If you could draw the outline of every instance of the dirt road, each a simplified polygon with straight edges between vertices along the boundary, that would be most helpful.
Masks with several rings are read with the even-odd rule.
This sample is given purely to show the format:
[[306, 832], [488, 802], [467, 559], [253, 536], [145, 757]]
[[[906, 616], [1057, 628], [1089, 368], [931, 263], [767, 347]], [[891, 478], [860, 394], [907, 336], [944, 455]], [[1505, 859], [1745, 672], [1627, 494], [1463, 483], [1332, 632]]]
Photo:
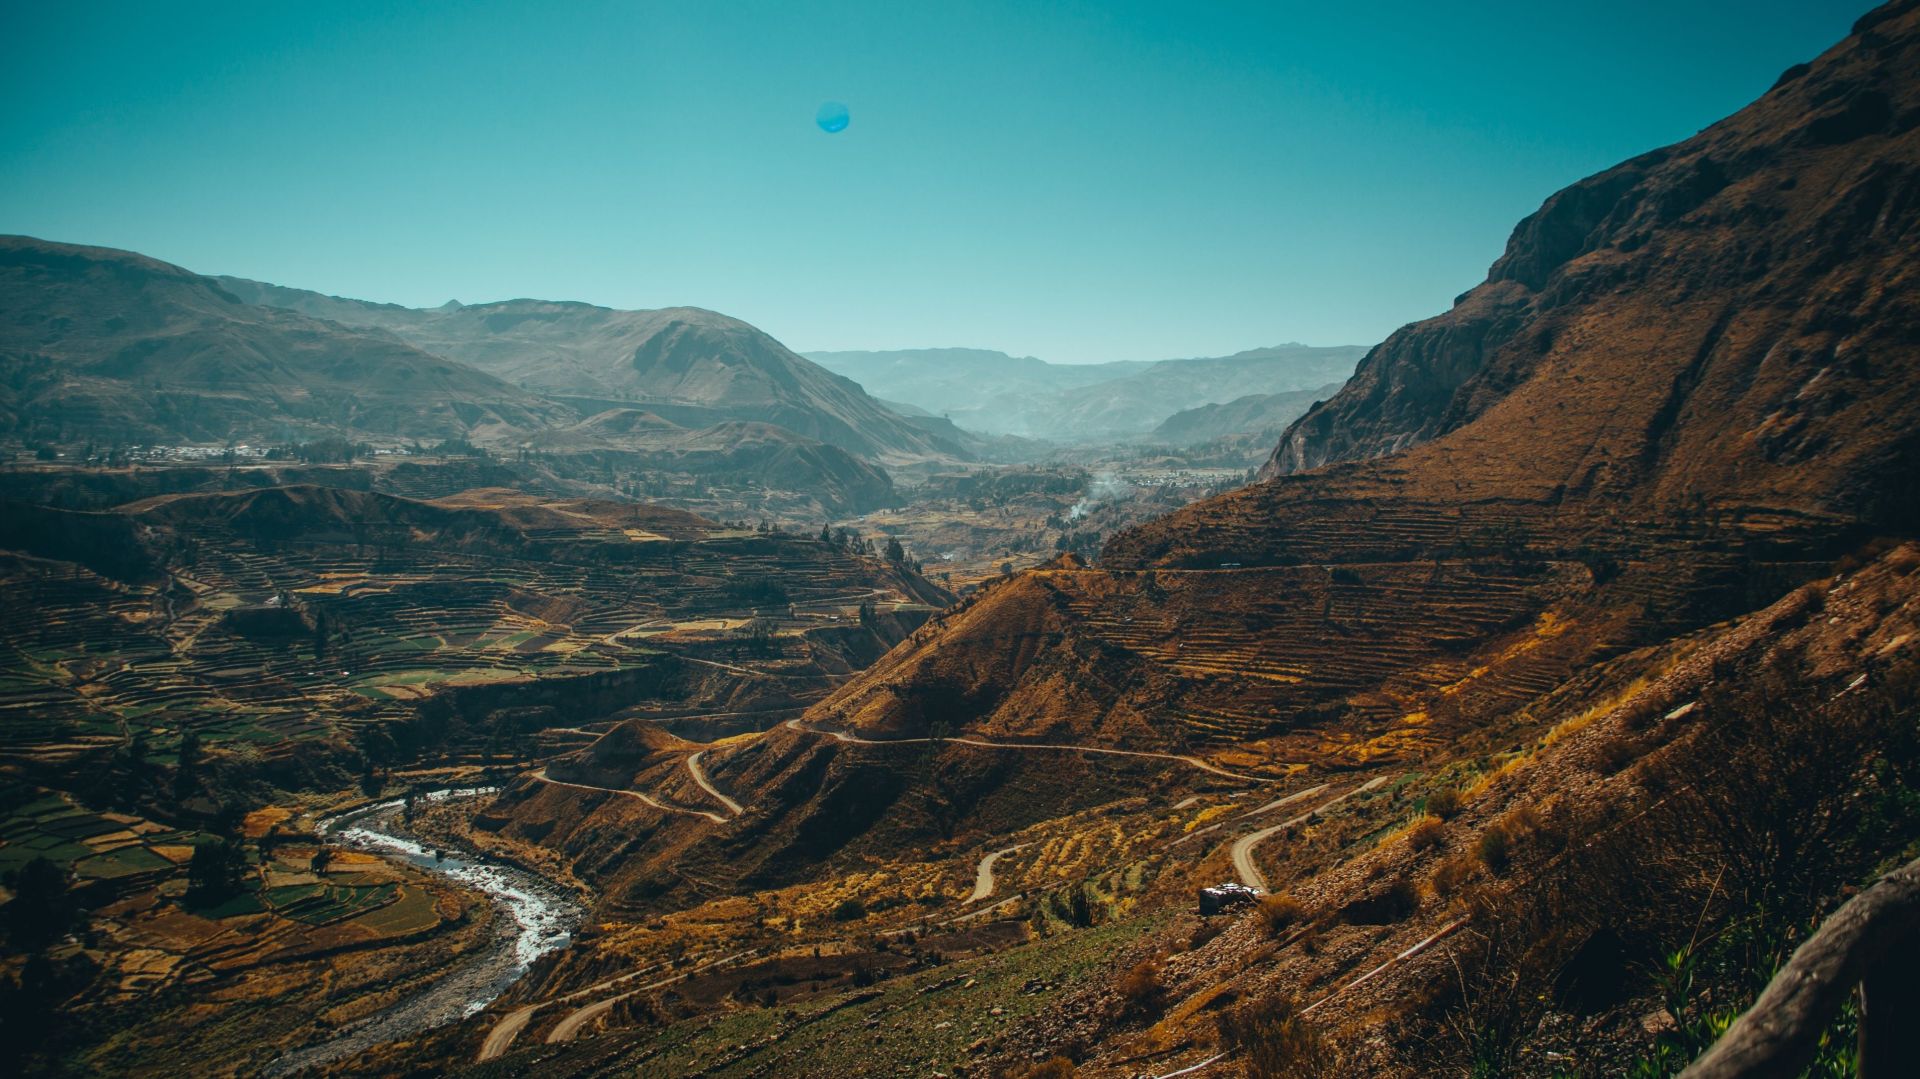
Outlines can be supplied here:
[[549, 1034], [546, 1041], [549, 1045], [573, 1040], [588, 1023], [611, 1010], [614, 1005], [637, 994], [673, 984], [714, 967], [751, 954], [748, 950], [714, 960], [678, 974], [628, 990], [622, 993], [600, 1000], [576, 1010], [560, 1021]]
[[803, 725], [797, 717], [785, 725], [794, 731], [832, 737], [845, 743], [879, 746], [922, 744], [938, 741], [944, 744], [964, 745], [979, 748], [1005, 750], [1081, 752], [1106, 755], [1175, 761], [1223, 777], [1246, 782], [1273, 783], [1276, 779], [1238, 774], [1218, 767], [1200, 758], [1185, 755], [1148, 751], [1137, 751], [1068, 744], [1036, 743], [1000, 743], [967, 737], [929, 738], [867, 739], [843, 731], [819, 729]]
[[[1242, 837], [1234, 843], [1231, 849], [1232, 862], [1239, 880], [1244, 885], [1264, 891], [1269, 887], [1253, 860], [1253, 852], [1259, 844], [1277, 832], [1301, 823], [1332, 806], [1354, 795], [1375, 789], [1387, 782], [1388, 777], [1382, 776], [1368, 781], [1337, 796], [1298, 816]], [[1273, 804], [1282, 804], [1286, 799]]]
[[523, 1006], [503, 1016], [489, 1033], [476, 1058], [476, 1062], [484, 1062], [502, 1056], [529, 1024], [534, 1014], [548, 1007], [588, 998], [662, 969], [666, 964], [656, 963], [556, 997]]
[[1019, 850], [1028, 845], [1023, 843], [994, 851], [984, 856], [978, 865], [973, 892], [963, 903], [970, 904], [988, 898], [993, 892], [995, 885], [994, 865], [1001, 857]]
[[702, 817], [717, 823], [725, 823], [728, 818], [712, 811], [696, 810], [667, 804], [641, 792], [625, 789], [601, 787], [554, 779], [548, 775], [546, 766], [528, 773], [536, 780], [553, 785], [581, 790], [615, 794], [636, 799], [651, 807], [662, 811]]
[[744, 807], [717, 789], [709, 780], [699, 762], [705, 750], [695, 752], [687, 757], [685, 762], [689, 772], [697, 785], [725, 806], [731, 816], [738, 816], [744, 813]]

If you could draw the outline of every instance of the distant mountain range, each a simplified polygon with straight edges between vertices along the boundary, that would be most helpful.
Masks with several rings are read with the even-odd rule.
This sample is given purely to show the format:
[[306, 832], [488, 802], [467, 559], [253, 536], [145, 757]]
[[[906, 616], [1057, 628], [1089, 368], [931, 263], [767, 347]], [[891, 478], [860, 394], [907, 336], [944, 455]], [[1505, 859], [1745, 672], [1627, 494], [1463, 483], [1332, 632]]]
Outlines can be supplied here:
[[1067, 441], [1119, 440], [1148, 436], [1177, 412], [1252, 396], [1310, 391], [1346, 380], [1367, 350], [1359, 346], [1317, 347], [1285, 344], [1223, 357], [1067, 365], [979, 349], [934, 349], [806, 353], [808, 358], [859, 383], [874, 396], [945, 416], [961, 428], [985, 433]]
[[1330, 398], [1339, 391], [1342, 384], [1335, 382], [1314, 389], [1268, 394], [1251, 394], [1220, 404], [1208, 404], [1178, 412], [1161, 422], [1152, 433], [1150, 440], [1177, 446], [1200, 443], [1227, 436], [1268, 431], [1275, 437], [1293, 421], [1307, 412], [1312, 405]]
[[[1079, 442], [1151, 437], [1179, 443], [1279, 427], [1348, 375], [1364, 349], [1284, 345], [1217, 358], [1062, 365], [981, 350], [951, 349], [798, 355], [748, 323], [695, 307], [630, 312], [580, 303], [525, 299], [421, 309], [338, 297], [240, 278], [205, 276], [131, 252], [8, 236], [0, 244], [0, 431], [33, 444], [287, 443], [334, 436], [357, 440], [468, 441], [497, 448], [669, 457], [682, 464], [725, 456], [731, 474], [831, 474], [836, 489], [877, 490], [872, 473], [846, 455], [896, 467], [924, 461], [1009, 460], [1032, 454], [1022, 439]], [[1178, 412], [1219, 406], [1157, 430]], [[721, 444], [745, 434], [730, 453]]]
[[216, 442], [230, 438], [282, 440], [330, 435], [484, 439], [569, 421], [571, 409], [461, 363], [430, 354], [386, 333], [354, 328], [244, 302], [206, 277], [131, 252], [53, 243], [22, 237], [0, 237], [0, 431], [49, 441], [154, 442]]
[[687, 307], [645, 311], [616, 310], [583, 303], [524, 299], [420, 309], [348, 299], [232, 277], [220, 277], [220, 286], [249, 303], [293, 311], [355, 327], [382, 329], [420, 349], [458, 361], [528, 389], [552, 395], [590, 414], [611, 407], [639, 407], [684, 427], [728, 421], [767, 423], [879, 461], [970, 455], [966, 445], [916, 425], [877, 402], [858, 385], [800, 357], [757, 328], [716, 312]]

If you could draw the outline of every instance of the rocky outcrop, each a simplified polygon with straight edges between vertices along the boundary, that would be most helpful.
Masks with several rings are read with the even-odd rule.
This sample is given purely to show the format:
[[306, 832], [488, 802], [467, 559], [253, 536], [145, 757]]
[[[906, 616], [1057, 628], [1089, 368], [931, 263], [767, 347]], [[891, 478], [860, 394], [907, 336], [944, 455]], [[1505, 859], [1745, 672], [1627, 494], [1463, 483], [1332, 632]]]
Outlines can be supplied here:
[[[1607, 443], [1616, 475], [1622, 461], [1654, 466], [1700, 452], [1715, 484], [1749, 483], [1779, 457], [1773, 431], [1808, 389], [1838, 411], [1834, 378], [1851, 382], [1838, 396], [1854, 403], [1880, 395], [1858, 374], [1909, 378], [1920, 325], [1913, 301], [1911, 249], [1920, 212], [1920, 162], [1914, 132], [1920, 119], [1913, 4], [1898, 2], [1863, 20], [1859, 32], [1810, 65], [1798, 65], [1755, 104], [1682, 143], [1645, 154], [1558, 192], [1518, 225], [1486, 279], [1443, 315], [1404, 328], [1369, 354], [1348, 387], [1289, 427], [1262, 474], [1267, 479], [1395, 453], [1469, 427], [1529, 385], [1556, 376], [1556, 392], [1595, 395], [1638, 389], [1642, 372], [1668, 384], [1669, 407], [1632, 431], [1556, 421], [1544, 434], [1558, 444]], [[1762, 463], [1734, 460], [1758, 450]], [[1694, 330], [1718, 326], [1710, 341]]]

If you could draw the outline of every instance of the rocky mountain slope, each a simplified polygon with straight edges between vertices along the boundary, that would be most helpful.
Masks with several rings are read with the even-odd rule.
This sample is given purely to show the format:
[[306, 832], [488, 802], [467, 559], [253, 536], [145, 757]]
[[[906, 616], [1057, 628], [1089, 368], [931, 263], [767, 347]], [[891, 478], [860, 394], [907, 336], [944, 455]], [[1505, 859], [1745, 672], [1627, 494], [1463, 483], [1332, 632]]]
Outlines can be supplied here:
[[769, 423], [870, 459], [966, 455], [966, 448], [912, 424], [875, 401], [855, 383], [802, 358], [750, 324], [711, 311], [687, 307], [629, 312], [581, 303], [520, 299], [476, 305], [449, 304], [436, 309], [414, 309], [341, 298], [235, 278], [220, 278], [222, 286], [251, 303], [299, 311], [346, 324], [387, 330], [421, 349], [459, 361], [534, 390], [575, 400], [586, 413], [633, 403], [684, 426], [704, 426], [725, 420]]
[[1239, 434], [1280, 431], [1314, 405], [1330, 397], [1341, 388], [1335, 383], [1314, 389], [1272, 394], [1250, 394], [1224, 403], [1203, 405], [1176, 413], [1161, 422], [1149, 436], [1152, 441], [1178, 445], [1185, 445]]
[[488, 439], [572, 419], [570, 410], [457, 362], [428, 354], [389, 336], [244, 303], [206, 277], [129, 252], [6, 236], [0, 246], [0, 430], [36, 440], [109, 443], [152, 442], [286, 441], [329, 435]]
[[1267, 473], [1275, 477], [1386, 454], [1455, 434], [1450, 453], [1412, 457], [1420, 469], [1451, 472], [1462, 485], [1507, 481], [1490, 468], [1533, 424], [1552, 436], [1530, 440], [1529, 464], [1569, 492], [1630, 492], [1671, 505], [1689, 497], [1756, 494], [1869, 516], [1882, 512], [1848, 477], [1891, 474], [1914, 460], [1904, 434], [1919, 313], [1915, 301], [1916, 124], [1920, 122], [1910, 47], [1891, 18], [1812, 65], [1791, 68], [1761, 100], [1681, 143], [1642, 155], [1559, 192], [1519, 225], [1484, 283], [1464, 294], [1449, 313], [1405, 328], [1368, 354], [1346, 389], [1295, 423], [1276, 450]]
[[893, 501], [894, 485], [886, 472], [839, 447], [799, 436], [774, 424], [746, 421], [725, 421], [692, 431], [642, 409], [620, 408], [602, 411], [578, 423], [538, 433], [526, 443], [535, 450], [601, 457], [626, 469], [688, 473], [728, 483], [746, 479], [762, 487], [806, 492], [837, 513], [861, 512]]

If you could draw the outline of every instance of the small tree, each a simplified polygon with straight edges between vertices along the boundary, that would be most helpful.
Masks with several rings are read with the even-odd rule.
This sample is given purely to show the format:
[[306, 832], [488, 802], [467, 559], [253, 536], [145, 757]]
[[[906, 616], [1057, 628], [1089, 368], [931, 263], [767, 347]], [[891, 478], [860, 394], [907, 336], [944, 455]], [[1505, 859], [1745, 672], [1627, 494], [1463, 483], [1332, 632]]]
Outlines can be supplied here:
[[189, 864], [187, 899], [199, 905], [212, 905], [241, 891], [246, 864], [243, 850], [240, 844], [223, 839], [197, 845]]
[[24, 953], [37, 953], [58, 940], [68, 931], [74, 921], [74, 909], [68, 898], [67, 873], [45, 857], [35, 857], [13, 875], [11, 885], [16, 895], [4, 908], [8, 933], [13, 945]]
[[177, 753], [177, 763], [174, 778], [174, 795], [176, 801], [182, 801], [191, 796], [198, 788], [198, 766], [200, 762], [202, 742], [199, 735], [194, 730], [187, 730], [182, 734]]

